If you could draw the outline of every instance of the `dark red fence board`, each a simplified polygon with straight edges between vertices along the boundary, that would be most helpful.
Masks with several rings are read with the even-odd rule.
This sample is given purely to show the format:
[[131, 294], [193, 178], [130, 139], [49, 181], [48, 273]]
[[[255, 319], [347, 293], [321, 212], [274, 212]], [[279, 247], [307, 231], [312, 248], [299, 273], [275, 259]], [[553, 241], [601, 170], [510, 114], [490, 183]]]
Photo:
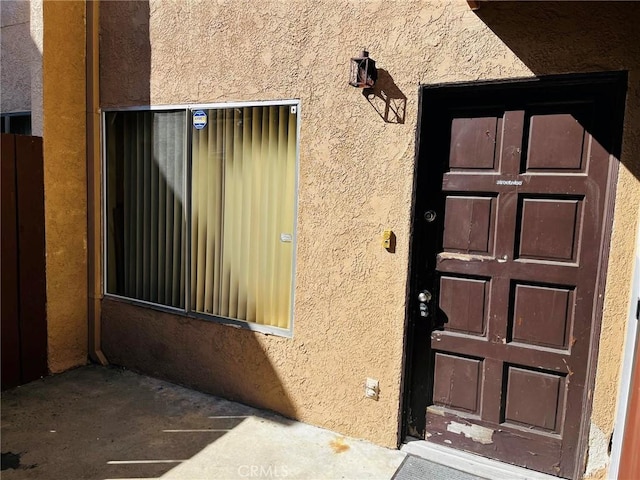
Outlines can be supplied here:
[[1, 147], [1, 308], [1, 358], [2, 390], [20, 384], [20, 344], [19, 321], [18, 267], [17, 209], [15, 158], [15, 136], [2, 134], [0, 143]]
[[16, 158], [18, 213], [20, 315], [22, 378], [24, 383], [47, 375], [47, 339], [46, 306], [44, 300], [46, 296], [45, 258], [44, 189], [42, 138], [29, 136], [16, 136]]

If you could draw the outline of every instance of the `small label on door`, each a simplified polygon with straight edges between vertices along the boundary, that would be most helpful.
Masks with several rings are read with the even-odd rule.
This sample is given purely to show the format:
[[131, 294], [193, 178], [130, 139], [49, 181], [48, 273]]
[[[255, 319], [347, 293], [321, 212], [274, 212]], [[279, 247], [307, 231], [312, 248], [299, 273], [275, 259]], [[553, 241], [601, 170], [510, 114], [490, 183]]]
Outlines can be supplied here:
[[523, 181], [519, 180], [497, 180], [496, 183], [498, 185], [502, 185], [519, 186], [523, 184]]
[[280, 237], [281, 242], [289, 243], [292, 242], [292, 235], [288, 233], [282, 233], [281, 232]]

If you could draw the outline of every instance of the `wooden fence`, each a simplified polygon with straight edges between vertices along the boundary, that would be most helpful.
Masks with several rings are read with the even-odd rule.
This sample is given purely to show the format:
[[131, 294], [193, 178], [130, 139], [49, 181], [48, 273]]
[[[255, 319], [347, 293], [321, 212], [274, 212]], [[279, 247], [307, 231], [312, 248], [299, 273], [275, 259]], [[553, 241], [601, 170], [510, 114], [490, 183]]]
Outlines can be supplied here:
[[1, 256], [1, 381], [3, 390], [47, 375], [47, 332], [46, 309], [45, 244], [43, 159], [42, 150], [42, 138], [30, 136], [1, 134]]

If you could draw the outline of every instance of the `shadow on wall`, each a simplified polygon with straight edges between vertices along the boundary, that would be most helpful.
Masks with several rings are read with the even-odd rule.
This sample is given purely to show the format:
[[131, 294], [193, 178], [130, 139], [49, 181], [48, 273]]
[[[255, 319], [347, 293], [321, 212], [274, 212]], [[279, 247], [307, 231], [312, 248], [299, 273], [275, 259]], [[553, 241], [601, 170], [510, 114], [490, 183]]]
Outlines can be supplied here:
[[635, 101], [628, 99], [625, 114], [624, 153], [620, 159], [636, 177], [640, 179], [640, 164], [638, 138], [631, 138], [634, 129], [629, 127], [640, 122], [640, 110], [639, 106], [640, 87], [640, 3], [634, 2], [482, 2], [481, 8], [475, 12], [478, 16], [535, 75], [629, 70], [628, 97], [636, 97]]
[[[281, 381], [270, 354], [262, 341], [266, 336], [251, 331], [135, 306], [114, 299], [102, 299], [101, 334], [103, 350], [109, 362], [202, 391], [261, 408], [275, 411], [287, 417], [296, 417], [296, 411]], [[151, 105], [151, 71], [150, 10], [148, 2], [103, 1], [100, 5], [100, 104], [101, 108], [134, 107]], [[289, 341], [284, 338], [269, 337], [270, 344]], [[198, 101], [207, 102], [209, 98], [203, 97]]]
[[[130, 305], [117, 300], [105, 299], [103, 303], [103, 343], [106, 355], [110, 362], [156, 377], [249, 405], [277, 412], [289, 418], [295, 418], [297, 412], [288, 395], [273, 364], [273, 360], [258, 338], [262, 334], [198, 319], [181, 317], [172, 314]], [[271, 342], [291, 342], [285, 338], [270, 337]]]
[[406, 106], [407, 98], [394, 82], [389, 72], [383, 69], [377, 69], [377, 80], [372, 88], [363, 89], [363, 94], [378, 114], [386, 123], [397, 124], [405, 124]]
[[137, 106], [150, 105], [151, 54], [150, 35], [149, 29], [150, 11], [149, 1], [100, 1], [100, 107]]

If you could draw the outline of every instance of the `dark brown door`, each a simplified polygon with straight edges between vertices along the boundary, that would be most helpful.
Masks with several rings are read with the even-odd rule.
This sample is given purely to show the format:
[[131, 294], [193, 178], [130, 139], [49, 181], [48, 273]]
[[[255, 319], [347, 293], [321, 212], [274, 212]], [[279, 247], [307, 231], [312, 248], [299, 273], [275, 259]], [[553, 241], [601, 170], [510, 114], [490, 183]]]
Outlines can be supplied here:
[[407, 422], [409, 435], [559, 476], [578, 476], [584, 457], [584, 420], [591, 407], [587, 392], [594, 367], [604, 266], [603, 253], [609, 228], [616, 138], [613, 126], [619, 124], [619, 90], [611, 77], [598, 77], [573, 84], [558, 79], [514, 84], [435, 88], [423, 91], [420, 142], [412, 251], [411, 319], [413, 345], [411, 389]]

